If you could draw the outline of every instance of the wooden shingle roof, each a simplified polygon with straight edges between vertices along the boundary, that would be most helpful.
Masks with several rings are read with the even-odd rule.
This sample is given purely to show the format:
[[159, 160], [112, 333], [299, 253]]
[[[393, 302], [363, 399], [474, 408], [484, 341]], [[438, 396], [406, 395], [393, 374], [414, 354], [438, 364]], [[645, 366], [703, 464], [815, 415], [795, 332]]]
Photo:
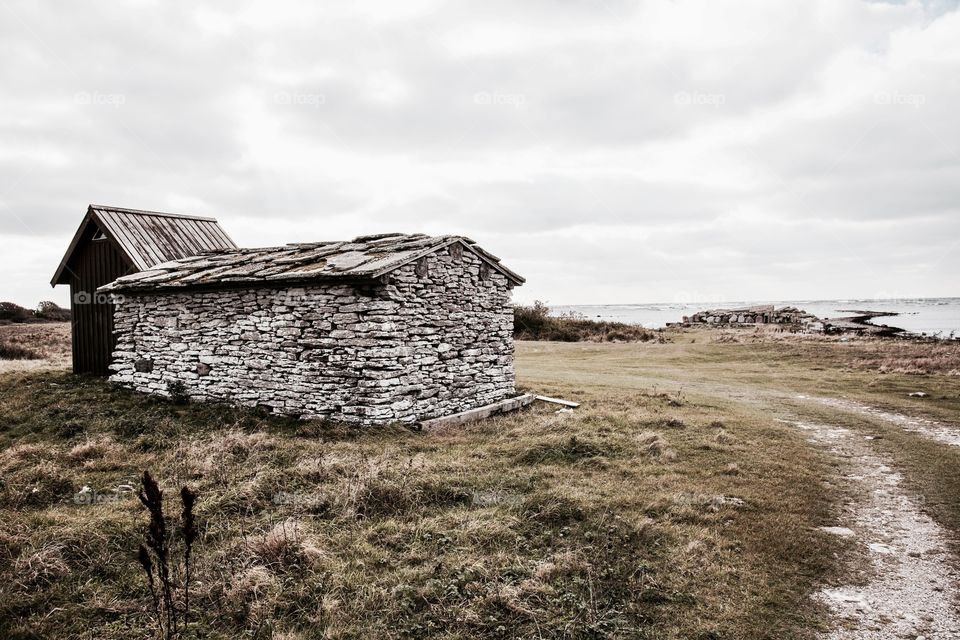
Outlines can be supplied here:
[[123, 277], [98, 290], [111, 292], [122, 291], [139, 292], [232, 286], [267, 286], [281, 282], [292, 283], [316, 280], [355, 280], [374, 279], [444, 247], [458, 243], [507, 277], [514, 284], [522, 284], [524, 279], [501, 264], [499, 258], [481, 248], [468, 238], [454, 235], [430, 236], [419, 234], [383, 234], [374, 236], [362, 236], [350, 241], [341, 241], [291, 244], [279, 247], [234, 249], [213, 251], [157, 265], [149, 270]]
[[53, 285], [66, 283], [65, 274], [73, 254], [84, 237], [90, 225], [95, 225], [126, 256], [136, 269], [147, 270], [159, 264], [213, 250], [233, 249], [237, 246], [213, 218], [193, 216], [98, 205], [89, 205], [87, 213], [51, 281]]

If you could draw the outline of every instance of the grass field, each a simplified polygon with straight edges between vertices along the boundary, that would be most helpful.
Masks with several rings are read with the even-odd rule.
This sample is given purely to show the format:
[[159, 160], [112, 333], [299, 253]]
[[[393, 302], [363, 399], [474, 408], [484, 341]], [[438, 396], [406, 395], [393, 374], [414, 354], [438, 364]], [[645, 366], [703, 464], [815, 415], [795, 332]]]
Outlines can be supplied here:
[[[837, 463], [781, 418], [802, 415], [886, 435], [879, 442], [943, 526], [960, 533], [960, 458], [955, 451], [878, 423], [798, 400], [798, 394], [842, 395], [899, 411], [957, 423], [960, 415], [960, 378], [949, 369], [955, 351], [924, 356], [925, 345], [898, 347], [894, 354], [872, 341], [803, 340], [679, 332], [669, 343], [613, 344], [518, 342], [518, 376], [521, 387], [583, 402], [573, 413], [540, 402], [526, 411], [466, 426], [419, 433], [400, 428], [361, 431], [268, 418], [215, 406], [179, 406], [112, 388], [103, 381], [73, 377], [60, 370], [8, 370], [0, 378], [0, 637], [150, 638], [152, 599], [135, 558], [147, 517], [131, 493], [110, 493], [119, 485], [136, 485], [148, 468], [171, 498], [183, 484], [196, 489], [201, 533], [190, 587], [192, 615], [189, 637], [226, 638], [540, 637], [599, 638], [812, 638], [830, 625], [828, 613], [811, 594], [859, 574], [864, 560], [849, 541], [822, 532], [848, 497], [833, 480]], [[83, 486], [108, 497], [102, 502], [74, 499]], [[923, 374], [906, 364], [929, 359]], [[926, 390], [929, 398], [908, 398], [913, 390]]]
[[60, 368], [68, 366], [70, 361], [70, 325], [66, 323], [25, 323], [21, 324], [0, 324], [0, 374], [10, 370], [22, 370], [26, 368], [39, 368], [48, 369], [52, 367]]

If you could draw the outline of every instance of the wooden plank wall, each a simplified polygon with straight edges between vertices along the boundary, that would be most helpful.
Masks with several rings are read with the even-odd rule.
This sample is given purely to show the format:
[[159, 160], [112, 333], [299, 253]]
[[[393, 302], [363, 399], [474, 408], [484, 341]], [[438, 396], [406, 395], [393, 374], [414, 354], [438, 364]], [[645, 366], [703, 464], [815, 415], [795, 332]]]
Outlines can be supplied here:
[[113, 305], [100, 301], [104, 297], [96, 295], [96, 289], [122, 276], [136, 271], [110, 240], [91, 240], [83, 243], [70, 266], [71, 307], [73, 314], [72, 347], [74, 373], [104, 376], [109, 375], [109, 367], [116, 342], [113, 333]]

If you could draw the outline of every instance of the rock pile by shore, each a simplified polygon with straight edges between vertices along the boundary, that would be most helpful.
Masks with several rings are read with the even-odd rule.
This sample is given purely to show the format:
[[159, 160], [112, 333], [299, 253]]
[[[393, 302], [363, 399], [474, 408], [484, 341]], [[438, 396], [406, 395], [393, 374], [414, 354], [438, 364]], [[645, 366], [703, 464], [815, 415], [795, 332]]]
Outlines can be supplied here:
[[899, 335], [905, 332], [901, 329], [884, 325], [872, 324], [871, 319], [898, 314], [890, 312], [866, 311], [847, 311], [856, 315], [833, 318], [820, 318], [801, 309], [789, 306], [777, 308], [771, 304], [735, 309], [716, 309], [702, 311], [683, 317], [682, 323], [675, 323], [669, 326], [694, 327], [698, 326], [717, 327], [734, 327], [752, 325], [775, 325], [789, 331], [808, 333], [846, 334], [867, 335]]
[[[683, 319], [684, 324], [736, 325], [751, 324], [808, 325], [821, 322], [818, 318], [796, 307], [782, 307], [778, 309], [771, 305], [763, 305], [736, 309], [716, 309], [699, 312]], [[818, 328], [822, 330], [822, 325]]]

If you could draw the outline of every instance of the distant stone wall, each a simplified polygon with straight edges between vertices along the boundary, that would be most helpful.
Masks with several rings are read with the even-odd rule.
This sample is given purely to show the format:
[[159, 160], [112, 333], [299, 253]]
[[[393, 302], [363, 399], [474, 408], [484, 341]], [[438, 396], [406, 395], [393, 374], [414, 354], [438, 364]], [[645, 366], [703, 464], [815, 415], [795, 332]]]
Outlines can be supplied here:
[[717, 309], [698, 312], [688, 317], [683, 317], [683, 323], [692, 325], [701, 324], [723, 326], [749, 324], [808, 325], [819, 321], [816, 317], [800, 309], [793, 307], [783, 307], [775, 310], [773, 304], [743, 309]]
[[391, 272], [388, 282], [359, 287], [343, 284], [270, 289], [254, 289], [130, 295], [116, 305], [115, 323], [118, 340], [111, 380], [138, 391], [166, 395], [171, 382], [181, 381], [192, 400], [265, 407], [275, 413], [369, 425], [413, 421], [443, 416], [497, 401], [514, 394], [513, 317], [507, 278], [458, 244]]

